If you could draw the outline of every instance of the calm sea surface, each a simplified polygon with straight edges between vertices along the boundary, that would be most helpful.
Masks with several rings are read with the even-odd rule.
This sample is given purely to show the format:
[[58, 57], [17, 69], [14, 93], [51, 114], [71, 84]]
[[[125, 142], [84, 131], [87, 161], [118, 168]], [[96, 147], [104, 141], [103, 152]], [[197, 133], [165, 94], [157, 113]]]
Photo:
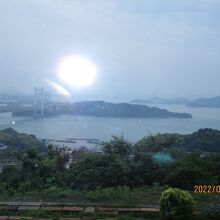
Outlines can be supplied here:
[[107, 118], [88, 117], [64, 115], [54, 117], [34, 119], [32, 118], [24, 118], [12, 117], [10, 113], [4, 113], [0, 114], [0, 129], [11, 127], [20, 132], [35, 134], [39, 138], [54, 138], [58, 139], [73, 138], [96, 138], [102, 140], [109, 140], [113, 134], [118, 135], [123, 134], [130, 141], [134, 142], [151, 133], [156, 133], [175, 132], [184, 134], [193, 132], [201, 128], [211, 128], [220, 129], [220, 109], [204, 108], [188, 108], [184, 106], [170, 105], [152, 105], [175, 112], [187, 112], [193, 115], [193, 119], [129, 119]]

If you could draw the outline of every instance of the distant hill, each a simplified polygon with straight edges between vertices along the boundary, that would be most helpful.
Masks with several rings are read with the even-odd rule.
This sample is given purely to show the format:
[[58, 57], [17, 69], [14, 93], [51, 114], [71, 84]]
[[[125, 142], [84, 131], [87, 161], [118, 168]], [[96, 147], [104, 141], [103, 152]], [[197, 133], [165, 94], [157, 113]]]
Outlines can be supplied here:
[[182, 147], [184, 147], [188, 149], [189, 150], [196, 150], [205, 151], [216, 152], [220, 152], [220, 132], [219, 130], [211, 129], [205, 128], [207, 129], [201, 129], [189, 135], [185, 135], [182, 143]]
[[130, 103], [141, 104], [149, 104], [150, 103], [151, 105], [152, 102], [148, 100], [140, 99], [134, 99], [130, 101]]
[[160, 97], [153, 97], [148, 100], [149, 101], [152, 103], [164, 103], [168, 100]]
[[196, 107], [203, 108], [201, 107], [210, 108], [220, 108], [220, 96], [216, 96], [218, 97], [208, 98], [203, 98], [197, 99], [188, 103], [187, 104], [188, 107]]
[[181, 96], [181, 98], [167, 99], [162, 98], [158, 97], [154, 97], [146, 100], [142, 99], [137, 99], [131, 100], [131, 103], [148, 104], [146, 103], [157, 104], [167, 104], [184, 105], [191, 101], [190, 100], [186, 98], [182, 98]]
[[38, 151], [46, 151], [46, 147], [43, 142], [42, 142], [35, 137], [34, 135], [30, 135], [23, 133], [19, 133], [13, 129], [12, 128], [8, 128], [0, 131], [0, 143], [1, 143], [14, 150], [20, 151], [24, 151], [23, 152], [30, 148], [35, 148], [40, 150]]
[[137, 145], [142, 146], [146, 151], [150, 151], [157, 152], [167, 150], [177, 149], [179, 148], [188, 151], [214, 152], [220, 152], [220, 131], [218, 130], [206, 128], [205, 129], [201, 129], [191, 134], [186, 135], [176, 134], [159, 134], [147, 137], [142, 138], [141, 140], [137, 142]]
[[[150, 107], [143, 105], [135, 104], [121, 103], [115, 104], [102, 101], [83, 101], [85, 102], [70, 103], [66, 103], [59, 106], [56, 111], [52, 113], [45, 111], [45, 115], [57, 114], [62, 115], [60, 114], [81, 115], [87, 116], [106, 117], [130, 118], [192, 118], [192, 115], [185, 113], [176, 113], [168, 111], [167, 110], [154, 107]], [[21, 110], [13, 113], [14, 116], [23, 116], [32, 114], [34, 113], [29, 111]]]

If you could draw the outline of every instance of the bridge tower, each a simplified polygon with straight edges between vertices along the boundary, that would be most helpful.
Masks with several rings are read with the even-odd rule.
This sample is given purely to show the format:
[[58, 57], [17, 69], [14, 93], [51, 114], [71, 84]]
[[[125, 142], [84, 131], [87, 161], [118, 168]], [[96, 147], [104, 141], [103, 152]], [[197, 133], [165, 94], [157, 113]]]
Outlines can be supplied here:
[[50, 113], [52, 113], [53, 109], [52, 101], [51, 94], [49, 91], [45, 91], [44, 94], [44, 108]]
[[43, 87], [39, 88], [35, 87], [35, 91], [34, 104], [34, 115], [39, 115], [43, 116], [44, 114], [44, 105], [45, 93]]

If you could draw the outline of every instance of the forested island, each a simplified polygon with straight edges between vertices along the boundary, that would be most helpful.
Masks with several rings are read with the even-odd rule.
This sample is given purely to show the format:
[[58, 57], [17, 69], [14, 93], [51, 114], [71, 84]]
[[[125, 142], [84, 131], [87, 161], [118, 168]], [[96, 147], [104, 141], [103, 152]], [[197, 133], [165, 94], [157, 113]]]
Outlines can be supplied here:
[[[120, 103], [110, 103], [102, 101], [83, 101], [85, 102], [69, 103], [65, 103], [61, 104], [55, 108], [51, 112], [49, 109], [45, 109], [44, 113], [46, 116], [53, 115], [69, 114], [72, 115], [93, 116], [100, 117], [108, 117], [129, 118], [192, 118], [192, 115], [188, 113], [177, 113], [171, 112], [165, 109], [161, 109], [156, 107], [150, 107], [143, 105], [136, 104]], [[33, 109], [22, 108], [17, 110], [18, 111], [13, 112], [13, 116], [33, 116]]]

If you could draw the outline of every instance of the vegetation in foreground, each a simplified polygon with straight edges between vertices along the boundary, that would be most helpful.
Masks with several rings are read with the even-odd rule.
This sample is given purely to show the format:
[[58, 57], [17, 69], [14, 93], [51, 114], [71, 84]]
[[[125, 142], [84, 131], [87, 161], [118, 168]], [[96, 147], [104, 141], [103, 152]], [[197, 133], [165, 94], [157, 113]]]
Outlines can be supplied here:
[[134, 220], [138, 219], [145, 220], [145, 219], [150, 220], [157, 220], [161, 219], [160, 214], [154, 214], [142, 215], [134, 213], [128, 214], [129, 213], [123, 214], [118, 214], [98, 213], [78, 213], [72, 214], [74, 213], [66, 214], [61, 212], [41, 211], [22, 211], [14, 213], [13, 211], [0, 210], [0, 216], [16, 216], [14, 215], [21, 217], [26, 217], [41, 218], [52, 219], [57, 220], [61, 218], [73, 218], [91, 220], [95, 220], [99, 219], [108, 220], [112, 219], [113, 220]]
[[[63, 148], [56, 148], [52, 145], [48, 146], [47, 152], [34, 148], [28, 147], [26, 152], [16, 150], [15, 146], [13, 149], [14, 156], [17, 160], [17, 165], [8, 165], [4, 167], [0, 177], [0, 197], [1, 201], [11, 200], [34, 201], [56, 201], [70, 203], [76, 205], [89, 206], [87, 205], [101, 206], [144, 207], [148, 206], [159, 207], [161, 193], [170, 187], [188, 190], [196, 201], [196, 211], [208, 210], [207, 212], [218, 213], [218, 206], [212, 203], [220, 203], [220, 197], [218, 193], [193, 193], [194, 185], [216, 185], [219, 183], [220, 161], [220, 155], [217, 148], [219, 137], [219, 131], [208, 129], [203, 129], [191, 135], [165, 134], [151, 135], [145, 138], [133, 145], [122, 137], [113, 137], [111, 141], [103, 144], [102, 153], [96, 153], [81, 149], [74, 151], [70, 154]], [[165, 160], [154, 156], [158, 153], [171, 156]], [[72, 160], [69, 170], [65, 167], [70, 158]], [[196, 150], [192, 152], [191, 142], [196, 144]]]

